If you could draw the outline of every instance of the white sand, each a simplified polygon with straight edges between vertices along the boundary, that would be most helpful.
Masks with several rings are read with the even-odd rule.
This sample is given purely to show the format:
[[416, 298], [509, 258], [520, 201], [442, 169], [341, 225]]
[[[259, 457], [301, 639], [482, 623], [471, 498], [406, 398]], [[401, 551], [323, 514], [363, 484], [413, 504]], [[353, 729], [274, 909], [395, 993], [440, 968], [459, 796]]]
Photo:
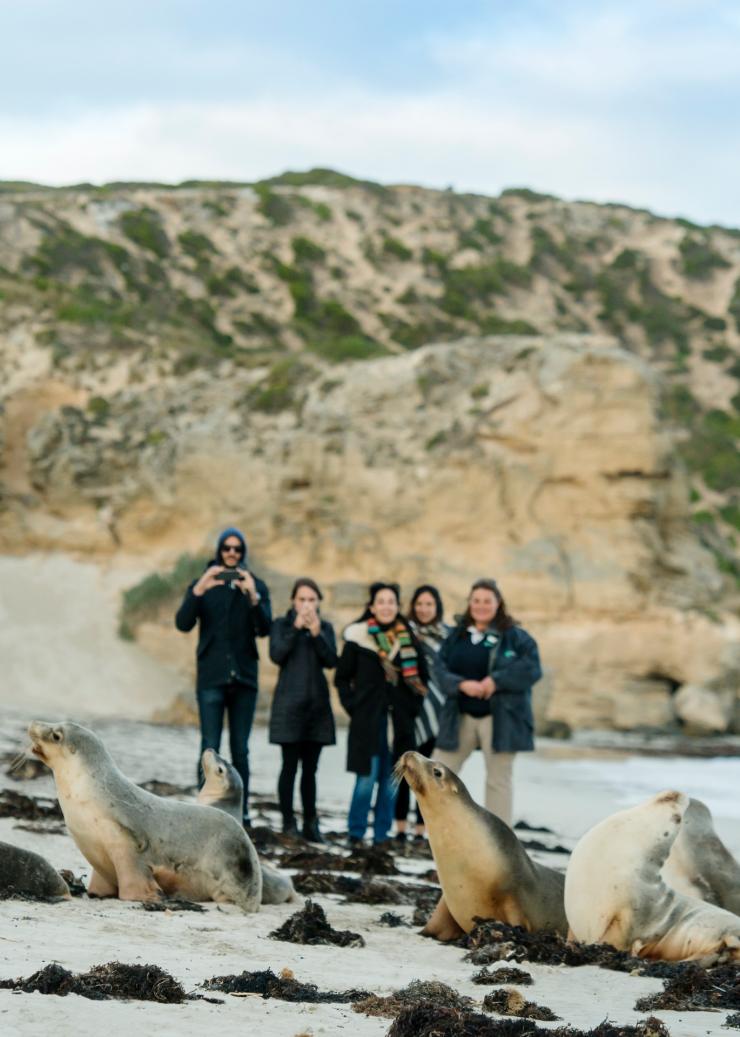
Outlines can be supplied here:
[[[77, 971], [113, 960], [160, 965], [193, 992], [209, 977], [248, 970], [291, 968], [299, 980], [338, 990], [358, 986], [384, 995], [414, 979], [441, 980], [479, 1001], [489, 989], [470, 983], [475, 967], [463, 961], [463, 951], [420, 938], [414, 929], [387, 929], [376, 922], [384, 907], [339, 904], [337, 897], [317, 897], [333, 925], [362, 933], [366, 948], [309, 947], [270, 940], [267, 934], [297, 909], [297, 904], [266, 907], [256, 916], [245, 916], [232, 908], [207, 905], [207, 913], [146, 913], [138, 904], [80, 899], [53, 905], [10, 901], [0, 902], [0, 977], [26, 976], [52, 961]], [[387, 1034], [390, 1021], [356, 1014], [347, 1006], [290, 1004], [261, 998], [224, 996], [222, 1005], [195, 1002], [176, 1007], [146, 1003], [92, 1002], [71, 994], [65, 998], [0, 991], [0, 1034], [125, 1035], [200, 1034], [217, 1024], [219, 1032], [282, 1035], [350, 1033], [357, 1036]], [[740, 847], [740, 819], [724, 790], [738, 789], [739, 761], [648, 760], [595, 757], [583, 760], [559, 759], [560, 751], [553, 747], [519, 759], [516, 783], [517, 815], [554, 829], [562, 842], [569, 844], [597, 818], [662, 787], [677, 785], [705, 798], [715, 812], [721, 836], [736, 853]], [[572, 969], [524, 964], [536, 983], [522, 990], [528, 1000], [550, 1007], [564, 1021], [587, 1030], [607, 1017], [616, 1024], [634, 1023], [645, 1015], [633, 1011], [637, 998], [661, 989], [661, 982], [588, 967]], [[192, 782], [197, 748], [196, 731], [107, 720], [95, 724], [124, 770], [135, 780], [158, 778], [178, 783]], [[0, 838], [41, 852], [55, 867], [88, 868], [69, 836], [34, 834], [17, 829], [12, 819], [0, 819]], [[344, 745], [323, 753], [320, 774], [321, 807], [333, 816], [323, 826], [341, 825], [351, 783], [343, 769]], [[674, 1037], [728, 1034], [722, 1027], [726, 1013], [659, 1013]], [[252, 739], [254, 791], [272, 794], [277, 773], [278, 751], [267, 745], [265, 729], [258, 729]], [[6, 714], [0, 737], [0, 752], [19, 744], [27, 717]], [[51, 778], [14, 784], [3, 776], [1, 782], [36, 796], [54, 793]], [[475, 760], [465, 775], [474, 793], [482, 784], [479, 761]], [[412, 908], [392, 908], [409, 918]], [[549, 864], [565, 858], [548, 854]]]

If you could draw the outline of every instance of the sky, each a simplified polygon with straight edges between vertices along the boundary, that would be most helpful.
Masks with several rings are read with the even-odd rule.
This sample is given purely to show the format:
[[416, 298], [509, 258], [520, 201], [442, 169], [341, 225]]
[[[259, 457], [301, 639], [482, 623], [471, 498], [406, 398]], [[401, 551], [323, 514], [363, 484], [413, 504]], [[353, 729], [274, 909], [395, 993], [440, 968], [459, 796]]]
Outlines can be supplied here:
[[364, 178], [494, 194], [508, 186], [525, 186], [564, 197], [621, 202], [701, 222], [740, 226], [740, 0], [312, 0], [125, 0], [0, 0], [0, 177], [54, 184], [119, 180], [258, 179], [290, 169], [330, 167]]

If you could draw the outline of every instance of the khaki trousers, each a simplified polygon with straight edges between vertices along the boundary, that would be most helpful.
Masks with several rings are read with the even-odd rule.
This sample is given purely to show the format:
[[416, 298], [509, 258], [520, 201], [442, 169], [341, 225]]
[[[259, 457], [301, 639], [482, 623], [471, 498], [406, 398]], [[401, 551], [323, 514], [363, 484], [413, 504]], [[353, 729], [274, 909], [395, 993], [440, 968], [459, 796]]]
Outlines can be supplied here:
[[479, 718], [466, 714], [459, 714], [458, 750], [448, 750], [434, 749], [433, 758], [444, 764], [457, 774], [473, 751], [479, 748], [483, 751], [486, 770], [485, 807], [511, 827], [512, 821], [512, 776], [515, 753], [495, 752], [492, 747], [493, 719], [491, 715]]

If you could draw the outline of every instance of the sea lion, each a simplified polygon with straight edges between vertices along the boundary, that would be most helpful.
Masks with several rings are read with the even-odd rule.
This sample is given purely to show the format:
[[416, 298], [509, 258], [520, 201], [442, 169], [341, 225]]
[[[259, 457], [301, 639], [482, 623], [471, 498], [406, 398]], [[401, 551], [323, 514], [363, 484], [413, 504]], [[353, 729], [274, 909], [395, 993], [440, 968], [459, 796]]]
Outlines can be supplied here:
[[[213, 749], [205, 749], [201, 758], [201, 765], [206, 780], [198, 794], [197, 801], [202, 804], [223, 810], [241, 824], [243, 816], [243, 781], [237, 770]], [[262, 904], [277, 904], [298, 900], [297, 895], [290, 877], [273, 868], [260, 858], [260, 865], [262, 872]]]
[[571, 933], [577, 940], [588, 943], [606, 943], [637, 956], [672, 961], [695, 959], [704, 965], [727, 960], [740, 960], [740, 921], [736, 915], [700, 900], [683, 895], [667, 885], [660, 874], [679, 832], [689, 801], [689, 797], [679, 791], [665, 791], [635, 807], [613, 814], [586, 833], [575, 847], [568, 864], [565, 886], [565, 907]]
[[66, 882], [43, 857], [33, 852], [4, 842], [0, 842], [0, 898], [19, 896], [45, 898], [70, 898], [70, 892]]
[[396, 766], [396, 776], [405, 778], [417, 798], [428, 830], [429, 840], [443, 895], [422, 934], [449, 941], [474, 927], [476, 918], [495, 919], [510, 925], [520, 925], [529, 931], [552, 930], [565, 934], [567, 928], [563, 899], [564, 875], [532, 861], [509, 826], [496, 816], [474, 802], [461, 779], [445, 765], [428, 759], [415, 752], [405, 752]]
[[194, 901], [209, 900], [234, 903], [247, 913], [259, 910], [262, 880], [257, 854], [241, 825], [222, 811], [206, 810], [196, 804], [164, 799], [138, 787], [118, 769], [101, 740], [91, 731], [75, 723], [46, 724], [35, 720], [28, 728], [33, 753], [52, 769], [65, 822], [78, 847], [93, 868], [88, 891], [93, 896], [116, 896], [124, 900], [158, 900], [163, 894], [176, 894]]
[[662, 871], [663, 880], [675, 890], [688, 896], [693, 896], [740, 916], [740, 865], [724, 845], [715, 830], [711, 813], [707, 805], [691, 797], [675, 841]]

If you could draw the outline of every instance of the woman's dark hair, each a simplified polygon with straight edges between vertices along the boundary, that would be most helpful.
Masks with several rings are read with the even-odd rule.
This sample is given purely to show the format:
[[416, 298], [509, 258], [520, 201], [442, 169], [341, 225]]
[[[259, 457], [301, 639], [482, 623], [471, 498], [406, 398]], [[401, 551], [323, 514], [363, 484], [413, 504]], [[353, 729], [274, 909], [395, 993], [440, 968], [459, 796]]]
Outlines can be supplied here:
[[[498, 603], [498, 608], [492, 624], [494, 628], [500, 631], [506, 630], [516, 625], [516, 621], [508, 612], [504, 598], [495, 580], [488, 578], [480, 578], [473, 583], [470, 590], [469, 597], [475, 590], [484, 589], [493, 593]], [[466, 628], [472, 624], [473, 620], [468, 605], [461, 621], [461, 625]]]
[[371, 608], [378, 593], [383, 590], [391, 590], [395, 596], [399, 606], [399, 614], [400, 612], [400, 599], [401, 597], [400, 586], [396, 583], [381, 581], [376, 581], [371, 584], [368, 590], [368, 599], [366, 603], [362, 614], [359, 618], [359, 621], [367, 620], [372, 615]]
[[412, 596], [409, 605], [408, 614], [410, 619], [418, 622], [415, 611], [416, 600], [424, 593], [431, 595], [436, 603], [436, 610], [433, 622], [439, 622], [443, 619], [444, 609], [443, 604], [439, 590], [433, 585], [425, 584], [417, 587]]
[[306, 577], [301, 577], [296, 580], [293, 586], [290, 596], [291, 601], [293, 600], [301, 587], [307, 587], [315, 593], [320, 601], [323, 600], [323, 595], [317, 583], [312, 578]]

